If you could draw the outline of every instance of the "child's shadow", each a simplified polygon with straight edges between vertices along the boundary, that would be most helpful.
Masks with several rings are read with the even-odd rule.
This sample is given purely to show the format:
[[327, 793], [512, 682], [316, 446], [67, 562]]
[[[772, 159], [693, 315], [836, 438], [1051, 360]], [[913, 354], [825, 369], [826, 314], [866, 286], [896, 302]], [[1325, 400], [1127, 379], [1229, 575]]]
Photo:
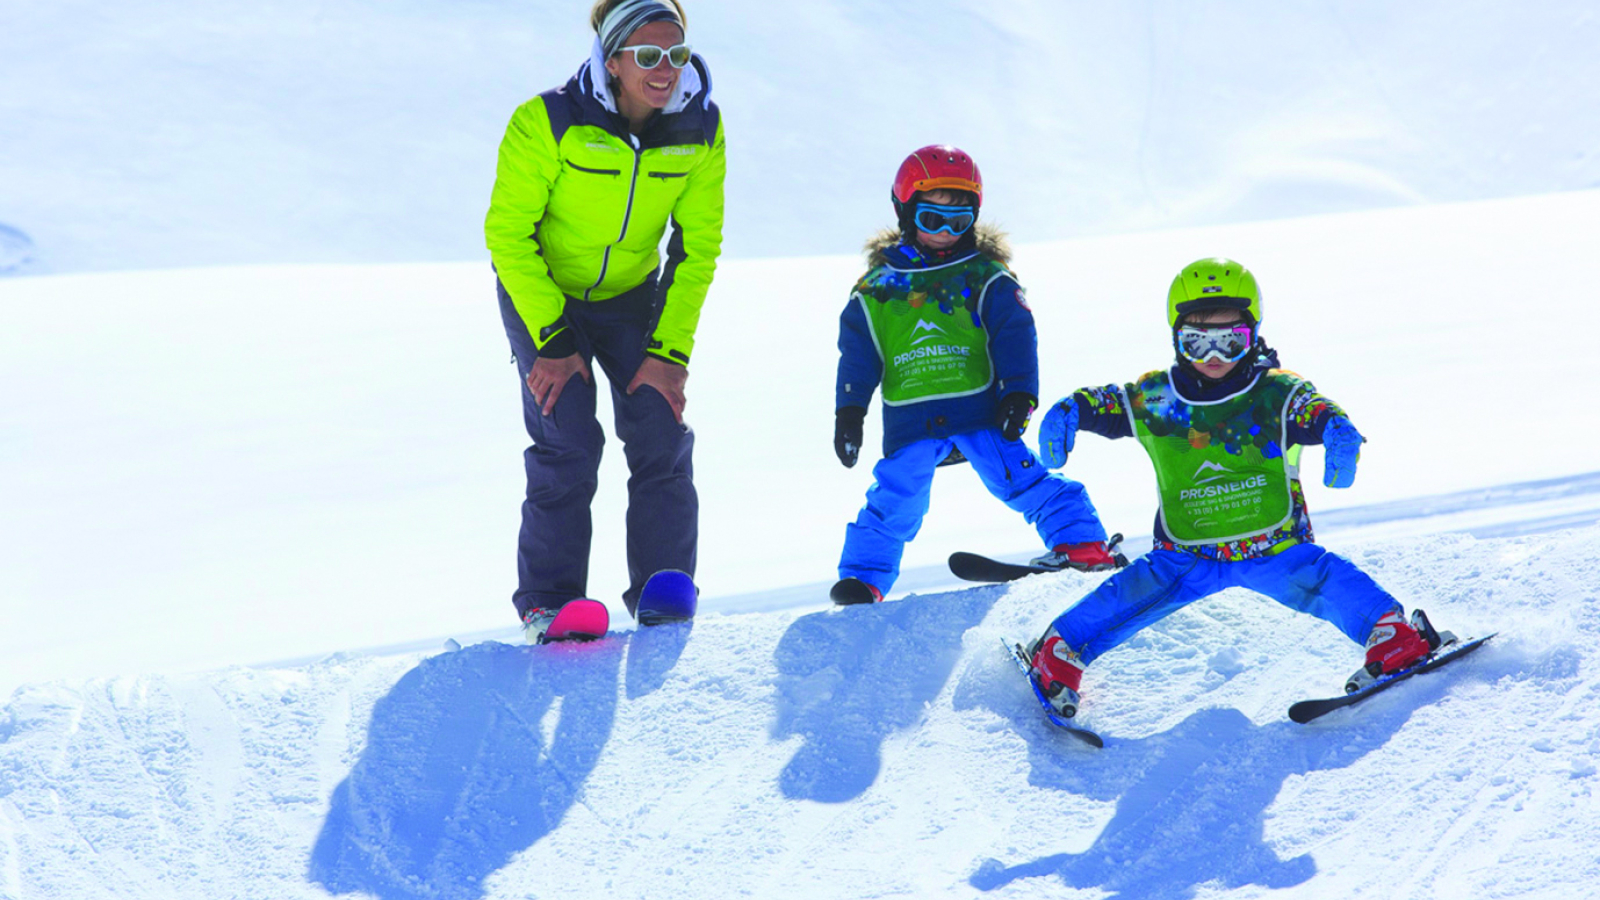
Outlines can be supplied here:
[[1295, 886], [1308, 880], [1318, 871], [1309, 853], [1281, 860], [1264, 838], [1266, 812], [1290, 776], [1349, 766], [1393, 737], [1410, 713], [1397, 707], [1346, 729], [1311, 728], [1281, 720], [1258, 726], [1235, 708], [1200, 709], [1166, 732], [1128, 741], [1109, 737], [1105, 751], [1087, 751], [1041, 722], [1031, 695], [1018, 691], [1016, 709], [1029, 708], [1016, 727], [1030, 742], [1031, 784], [1102, 801], [1118, 800], [1116, 813], [1087, 852], [1055, 854], [1013, 866], [987, 859], [970, 879], [970, 885], [986, 892], [1029, 877], [1055, 876], [1071, 887], [1107, 890], [1112, 896], [1150, 900], [1190, 900], [1200, 884], [1215, 883], [1230, 889], [1252, 884], [1274, 889]]
[[312, 852], [308, 877], [332, 893], [364, 892], [388, 900], [421, 897], [466, 900], [484, 896], [483, 880], [555, 829], [576, 801], [612, 732], [617, 704], [617, 681], [623, 643], [610, 640], [591, 645], [556, 645], [537, 649], [489, 642], [427, 659], [405, 675], [374, 707], [363, 755], [333, 794], [330, 810]]
[[939, 695], [961, 655], [963, 633], [983, 620], [1002, 592], [999, 588], [967, 591], [822, 612], [801, 617], [790, 626], [774, 652], [778, 678], [778, 714], [771, 733], [776, 740], [798, 734], [805, 739], [778, 779], [784, 797], [834, 803], [845, 802], [860, 796], [876, 781], [881, 765], [881, 743], [891, 733], [912, 726], [923, 716], [926, 705]]

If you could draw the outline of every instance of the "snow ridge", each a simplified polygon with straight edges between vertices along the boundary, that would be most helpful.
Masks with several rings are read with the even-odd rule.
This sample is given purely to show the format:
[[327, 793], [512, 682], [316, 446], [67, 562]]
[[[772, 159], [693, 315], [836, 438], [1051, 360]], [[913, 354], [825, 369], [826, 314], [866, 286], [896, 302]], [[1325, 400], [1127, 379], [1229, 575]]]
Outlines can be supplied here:
[[0, 716], [0, 882], [13, 898], [378, 896], [384, 898], [727, 897], [1277, 897], [1575, 897], [1600, 880], [1595, 792], [1600, 730], [1595, 721], [1600, 528], [1505, 539], [1434, 535], [1351, 552], [1387, 586], [1461, 633], [1505, 632], [1476, 656], [1307, 727], [1286, 720], [1289, 702], [1336, 688], [1360, 652], [1330, 628], [1243, 591], [1230, 591], [1174, 615], [1099, 661], [1086, 678], [1086, 717], [1109, 737], [1105, 751], [1090, 751], [1050, 730], [996, 641], [1025, 638], [1100, 579], [1076, 572], [909, 598], [872, 607], [709, 616], [693, 624], [619, 633], [597, 644], [532, 648], [490, 641], [439, 654], [335, 659], [297, 668], [25, 686]]

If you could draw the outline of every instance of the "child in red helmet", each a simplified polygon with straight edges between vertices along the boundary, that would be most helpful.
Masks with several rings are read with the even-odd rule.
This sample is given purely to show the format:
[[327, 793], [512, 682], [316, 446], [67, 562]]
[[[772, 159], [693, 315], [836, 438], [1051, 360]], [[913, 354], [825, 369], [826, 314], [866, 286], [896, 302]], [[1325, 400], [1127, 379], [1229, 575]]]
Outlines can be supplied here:
[[1323, 444], [1326, 486], [1344, 488], [1352, 485], [1363, 439], [1343, 410], [1296, 374], [1278, 368], [1276, 355], [1260, 340], [1261, 300], [1255, 277], [1235, 261], [1209, 258], [1189, 265], [1175, 278], [1169, 291], [1168, 314], [1178, 364], [1143, 375], [1136, 383], [1081, 389], [1052, 407], [1039, 428], [1040, 455], [1051, 468], [1063, 466], [1080, 428], [1111, 438], [1136, 437], [1156, 467], [1159, 505], [1153, 550], [1107, 580], [1055, 620], [1030, 650], [1034, 676], [1051, 705], [1065, 718], [1077, 713], [1081, 672], [1099, 656], [1175, 610], [1229, 587], [1242, 586], [1329, 622], [1366, 649], [1366, 664], [1349, 678], [1349, 691], [1417, 662], [1455, 637], [1435, 631], [1419, 609], [1406, 621], [1400, 603], [1351, 562], [1316, 545], [1297, 474], [1301, 446]]
[[945, 462], [969, 461], [990, 492], [1035, 525], [1049, 552], [1035, 563], [1092, 570], [1113, 568], [1120, 560], [1106, 544], [1106, 533], [1082, 485], [1048, 471], [1021, 439], [1038, 398], [1037, 341], [1032, 314], [1008, 265], [1010, 253], [1003, 233], [978, 223], [983, 187], [978, 167], [966, 153], [951, 146], [928, 146], [909, 155], [900, 166], [891, 192], [899, 228], [882, 231], [866, 245], [870, 268], [857, 283], [841, 317], [836, 402], [835, 450], [845, 467], [855, 465], [861, 448], [864, 416], [872, 395], [882, 388], [884, 446], [864, 508], [848, 528], [832, 599], [841, 604], [881, 601], [897, 579], [904, 545], [914, 537], [928, 508], [934, 469]]

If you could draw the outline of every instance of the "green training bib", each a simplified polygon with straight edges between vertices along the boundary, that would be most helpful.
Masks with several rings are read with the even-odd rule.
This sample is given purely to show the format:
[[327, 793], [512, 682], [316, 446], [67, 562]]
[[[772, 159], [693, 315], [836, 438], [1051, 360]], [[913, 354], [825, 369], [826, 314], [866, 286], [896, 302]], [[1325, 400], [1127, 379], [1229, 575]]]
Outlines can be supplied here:
[[993, 368], [988, 349], [988, 335], [982, 324], [981, 305], [989, 284], [1010, 272], [1001, 264], [978, 254], [958, 262], [930, 269], [904, 270], [882, 265], [872, 268], [858, 283], [851, 298], [863, 307], [873, 341], [883, 362], [882, 398], [885, 404], [895, 406], [931, 400], [972, 395], [987, 390], [993, 380]]
[[1242, 392], [1214, 402], [1191, 402], [1179, 396], [1166, 371], [1159, 371], [1125, 387], [1128, 413], [1136, 436], [1149, 455], [1156, 472], [1163, 529], [1176, 544], [1196, 545], [1228, 542], [1267, 533], [1286, 525], [1293, 514], [1292, 480], [1298, 477], [1299, 446], [1287, 446], [1288, 406], [1305, 383], [1291, 374], [1275, 371], [1260, 376]]

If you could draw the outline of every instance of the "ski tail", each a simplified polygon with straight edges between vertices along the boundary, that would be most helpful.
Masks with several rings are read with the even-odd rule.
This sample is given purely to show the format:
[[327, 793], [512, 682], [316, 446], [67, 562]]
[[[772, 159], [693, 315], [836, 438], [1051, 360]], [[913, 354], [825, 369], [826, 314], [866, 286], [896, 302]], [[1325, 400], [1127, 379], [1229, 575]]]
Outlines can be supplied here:
[[575, 599], [563, 604], [538, 640], [540, 644], [562, 641], [596, 641], [607, 633], [609, 626], [609, 612], [603, 603], [589, 599]]

